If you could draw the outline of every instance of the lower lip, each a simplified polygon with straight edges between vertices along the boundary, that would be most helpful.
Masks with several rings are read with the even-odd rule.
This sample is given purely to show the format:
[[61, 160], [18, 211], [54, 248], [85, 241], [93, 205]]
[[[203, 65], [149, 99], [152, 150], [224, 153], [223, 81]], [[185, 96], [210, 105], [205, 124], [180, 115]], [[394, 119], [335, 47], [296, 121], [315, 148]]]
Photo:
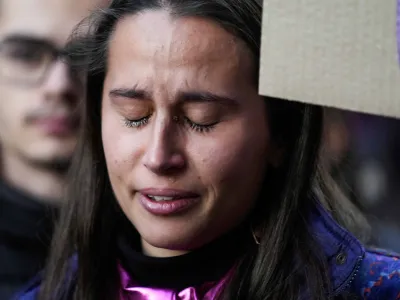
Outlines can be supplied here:
[[142, 194], [138, 194], [141, 196], [139, 198], [140, 202], [145, 209], [152, 214], [156, 215], [165, 216], [180, 213], [189, 209], [196, 205], [200, 201], [200, 197], [180, 199], [175, 200], [161, 201], [156, 201]]
[[74, 132], [75, 127], [73, 123], [69, 119], [63, 118], [55, 118], [53, 119], [46, 119], [38, 120], [34, 123], [41, 128], [46, 134], [60, 136], [68, 135]]

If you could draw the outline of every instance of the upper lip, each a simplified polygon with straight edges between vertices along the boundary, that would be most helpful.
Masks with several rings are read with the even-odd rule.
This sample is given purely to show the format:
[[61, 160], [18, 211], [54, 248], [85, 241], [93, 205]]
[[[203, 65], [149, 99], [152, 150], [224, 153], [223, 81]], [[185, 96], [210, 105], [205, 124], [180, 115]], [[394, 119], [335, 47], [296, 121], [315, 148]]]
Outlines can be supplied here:
[[80, 118], [74, 115], [49, 115], [49, 116], [37, 118], [33, 120], [34, 123], [53, 122], [60, 122], [68, 124], [75, 127], [76, 126], [78, 126], [80, 120], [78, 119]]
[[152, 188], [148, 188], [144, 189], [138, 190], [141, 194], [146, 195], [164, 197], [185, 198], [192, 198], [199, 197], [199, 194], [198, 194], [194, 192], [176, 189], [172, 189]]

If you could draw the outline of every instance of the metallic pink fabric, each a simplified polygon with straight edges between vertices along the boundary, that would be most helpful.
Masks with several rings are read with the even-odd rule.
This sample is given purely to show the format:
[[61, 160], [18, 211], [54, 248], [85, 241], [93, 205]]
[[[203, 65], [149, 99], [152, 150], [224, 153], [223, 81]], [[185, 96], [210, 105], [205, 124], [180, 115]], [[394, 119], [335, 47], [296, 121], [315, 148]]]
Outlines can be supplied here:
[[206, 283], [199, 287], [188, 287], [179, 291], [165, 289], [146, 287], [141, 287], [132, 280], [127, 272], [120, 266], [119, 268], [121, 281], [120, 300], [215, 300], [223, 289], [232, 272], [231, 270], [228, 274], [218, 282], [214, 282]]

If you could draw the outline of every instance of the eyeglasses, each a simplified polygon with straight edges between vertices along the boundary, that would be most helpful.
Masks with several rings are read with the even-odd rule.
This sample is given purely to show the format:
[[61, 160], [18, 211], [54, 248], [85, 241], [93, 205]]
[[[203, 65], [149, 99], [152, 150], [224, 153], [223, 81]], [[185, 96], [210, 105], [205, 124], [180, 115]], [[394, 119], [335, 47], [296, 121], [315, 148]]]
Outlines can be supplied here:
[[47, 41], [25, 36], [12, 36], [0, 42], [0, 80], [15, 83], [27, 85], [37, 85], [41, 84], [48, 74], [48, 72], [55, 61], [63, 56], [62, 51]]

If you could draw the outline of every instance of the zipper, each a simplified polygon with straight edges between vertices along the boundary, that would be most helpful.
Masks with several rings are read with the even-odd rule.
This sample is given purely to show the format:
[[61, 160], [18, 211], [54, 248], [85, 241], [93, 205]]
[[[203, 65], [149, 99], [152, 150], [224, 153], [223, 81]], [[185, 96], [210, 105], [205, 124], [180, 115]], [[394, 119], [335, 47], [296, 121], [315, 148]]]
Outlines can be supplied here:
[[339, 295], [349, 287], [354, 281], [361, 267], [361, 264], [364, 259], [364, 255], [363, 255], [358, 258], [355, 266], [349, 278], [345, 284], [344, 284], [337, 290], [333, 293], [333, 297], [335, 297]]

